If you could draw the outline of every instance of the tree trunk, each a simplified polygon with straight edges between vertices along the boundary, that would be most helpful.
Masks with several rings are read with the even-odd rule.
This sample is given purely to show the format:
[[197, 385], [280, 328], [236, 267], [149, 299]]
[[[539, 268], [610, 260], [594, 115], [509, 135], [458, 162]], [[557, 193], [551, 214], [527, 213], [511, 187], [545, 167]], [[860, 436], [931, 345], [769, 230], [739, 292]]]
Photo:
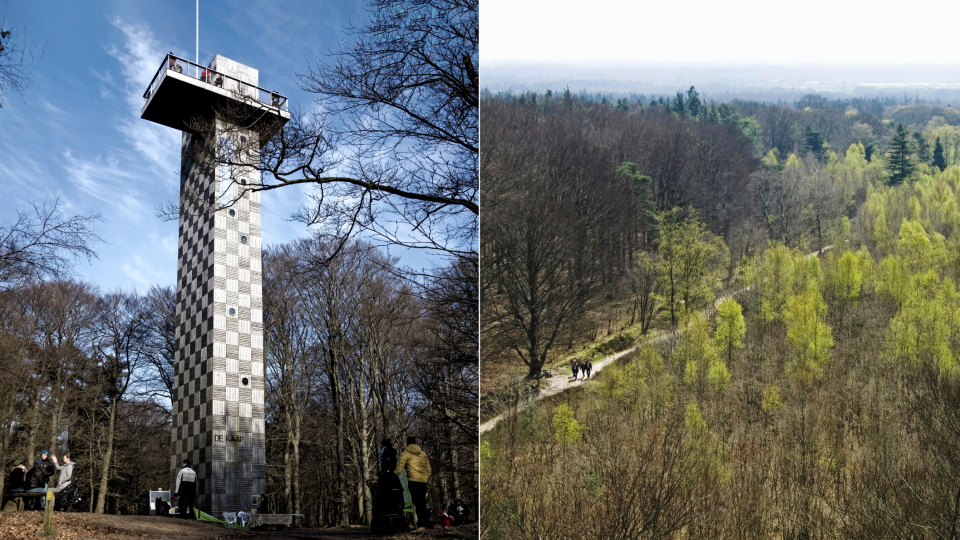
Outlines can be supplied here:
[[97, 514], [103, 514], [107, 495], [108, 484], [110, 464], [112, 458], [117, 404], [115, 397], [111, 402], [109, 409], [109, 420], [107, 438], [107, 449], [104, 458], [101, 472], [99, 490], [95, 512]]
[[334, 409], [336, 436], [337, 471], [339, 498], [339, 508], [338, 527], [349, 527], [350, 523], [349, 516], [349, 496], [347, 484], [344, 442], [344, 415], [340, 385], [339, 368], [339, 360], [332, 347], [329, 352], [330, 364], [330, 373], [331, 395]]

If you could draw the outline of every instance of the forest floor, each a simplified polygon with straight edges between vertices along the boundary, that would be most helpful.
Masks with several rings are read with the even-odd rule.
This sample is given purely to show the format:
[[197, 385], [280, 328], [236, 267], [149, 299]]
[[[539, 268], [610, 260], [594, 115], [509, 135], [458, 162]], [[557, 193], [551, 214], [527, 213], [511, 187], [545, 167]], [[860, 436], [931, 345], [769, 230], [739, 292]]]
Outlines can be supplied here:
[[[310, 529], [275, 531], [237, 531], [211, 523], [154, 516], [104, 515], [85, 513], [58, 513], [53, 514], [57, 540], [235, 540], [293, 540], [297, 539], [334, 540], [340, 539], [363, 540], [380, 539], [384, 536], [370, 534], [368, 527], [356, 526], [350, 529]], [[0, 512], [0, 537], [4, 540], [34, 540], [41, 537], [43, 513], [39, 511]], [[397, 540], [411, 540], [420, 538], [459, 539], [477, 538], [477, 524], [468, 524], [445, 530], [439, 528], [421, 532], [392, 536]]]

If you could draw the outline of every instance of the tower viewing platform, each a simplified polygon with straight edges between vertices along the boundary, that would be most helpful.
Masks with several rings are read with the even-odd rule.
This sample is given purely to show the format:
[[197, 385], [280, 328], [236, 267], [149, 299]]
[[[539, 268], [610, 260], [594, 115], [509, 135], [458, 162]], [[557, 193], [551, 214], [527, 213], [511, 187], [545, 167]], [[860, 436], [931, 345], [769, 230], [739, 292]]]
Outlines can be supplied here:
[[171, 53], [166, 56], [144, 94], [144, 104], [139, 115], [144, 119], [185, 132], [196, 133], [190, 121], [199, 118], [210, 119], [216, 112], [228, 109], [239, 109], [255, 122], [259, 119], [283, 123], [290, 119], [288, 99], [277, 92], [258, 87], [258, 71], [218, 55], [205, 67], [176, 56]]

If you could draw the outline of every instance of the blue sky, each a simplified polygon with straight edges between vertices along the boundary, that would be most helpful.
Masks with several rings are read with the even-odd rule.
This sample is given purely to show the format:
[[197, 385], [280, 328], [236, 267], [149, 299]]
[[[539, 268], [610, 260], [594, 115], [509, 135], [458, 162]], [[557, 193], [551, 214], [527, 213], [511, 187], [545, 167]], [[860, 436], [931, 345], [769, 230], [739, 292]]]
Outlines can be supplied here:
[[[143, 92], [168, 51], [193, 60], [195, 53], [195, 0], [79, 2], [75, 0], [0, 2], [0, 15], [7, 26], [17, 26], [38, 49], [45, 44], [43, 58], [32, 68], [32, 83], [23, 96], [11, 95], [0, 112], [0, 220], [7, 221], [29, 205], [59, 195], [68, 214], [100, 213], [104, 219], [98, 230], [107, 243], [98, 247], [99, 260], [77, 266], [78, 276], [107, 290], [135, 288], [143, 292], [152, 284], [175, 284], [177, 259], [177, 223], [156, 218], [157, 206], [176, 198], [179, 180], [180, 132], [139, 119]], [[292, 105], [307, 110], [313, 108], [312, 95], [298, 89], [296, 73], [305, 71], [316, 55], [336, 47], [338, 36], [348, 40], [343, 28], [363, 11], [363, 2], [351, 0], [200, 1], [199, 63], [207, 64], [216, 53], [258, 69], [260, 85], [290, 97]], [[289, 215], [299, 206], [303, 193], [291, 187], [263, 194], [263, 233], [265, 246], [307, 235], [303, 224], [289, 221]], [[409, 257], [401, 261], [415, 267], [429, 266], [429, 262]]]

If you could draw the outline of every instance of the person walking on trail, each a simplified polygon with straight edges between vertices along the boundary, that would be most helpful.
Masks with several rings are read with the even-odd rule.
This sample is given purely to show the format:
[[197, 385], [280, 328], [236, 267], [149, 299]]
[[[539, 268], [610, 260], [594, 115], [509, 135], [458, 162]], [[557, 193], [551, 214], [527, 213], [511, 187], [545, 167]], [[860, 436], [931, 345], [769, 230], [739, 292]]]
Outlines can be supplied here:
[[399, 475], [402, 471], [406, 470], [409, 490], [416, 512], [417, 520], [415, 532], [427, 528], [433, 529], [430, 519], [430, 515], [426, 505], [426, 498], [427, 484], [432, 473], [429, 459], [416, 443], [416, 437], [408, 437], [406, 447], [400, 455], [397, 468], [394, 472]]
[[195, 472], [191, 467], [189, 460], [182, 461], [182, 467], [178, 474], [176, 482], [175, 490], [178, 500], [178, 509], [181, 518], [188, 519], [194, 519], [194, 500], [196, 492], [196, 482], [197, 476]]
[[585, 362], [584, 366], [585, 372], [585, 376], [586, 378], [590, 378], [592, 370], [592, 364], [589, 360]]
[[579, 365], [576, 360], [577, 359], [573, 359], [572, 361], [571, 359], [571, 367], [574, 381], [575, 379], [576, 381], [578, 377]]

